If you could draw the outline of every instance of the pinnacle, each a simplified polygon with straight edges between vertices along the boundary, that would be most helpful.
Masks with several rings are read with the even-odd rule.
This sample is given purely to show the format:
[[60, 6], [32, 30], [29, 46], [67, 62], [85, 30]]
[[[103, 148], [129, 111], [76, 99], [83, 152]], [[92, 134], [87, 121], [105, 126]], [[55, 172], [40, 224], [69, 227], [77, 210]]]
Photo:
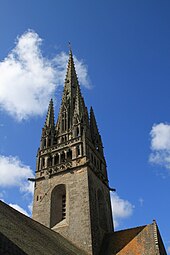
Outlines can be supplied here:
[[94, 144], [98, 151], [99, 150], [101, 153], [102, 155], [103, 153], [103, 147], [101, 138], [98, 128], [94, 113], [92, 106], [90, 109], [90, 125], [91, 137]]
[[54, 109], [52, 97], [51, 99], [49, 105], [47, 114], [45, 123], [44, 127], [51, 127], [49, 128], [54, 127]]
[[94, 112], [92, 106], [90, 108], [90, 122], [94, 129], [95, 127], [97, 130], [98, 131], [97, 123], [95, 117]]
[[82, 113], [83, 114], [85, 106], [83, 98], [81, 94], [80, 88], [78, 85], [76, 91], [75, 104], [74, 115], [78, 114], [81, 118]]
[[94, 116], [94, 112], [92, 106], [90, 108], [90, 114], [92, 115], [93, 114]]

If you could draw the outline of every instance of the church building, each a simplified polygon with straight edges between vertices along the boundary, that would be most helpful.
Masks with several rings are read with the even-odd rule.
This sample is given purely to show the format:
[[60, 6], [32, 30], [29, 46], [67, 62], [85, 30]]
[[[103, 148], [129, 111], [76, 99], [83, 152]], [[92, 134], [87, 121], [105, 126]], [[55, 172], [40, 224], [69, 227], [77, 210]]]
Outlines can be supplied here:
[[37, 157], [35, 179], [31, 179], [35, 184], [34, 191], [33, 212], [32, 219], [18, 212], [4, 203], [0, 201], [0, 254], [55, 255], [70, 255], [75, 254], [86, 255], [165, 255], [167, 254], [156, 223], [155, 221], [148, 225], [118, 231], [114, 231], [110, 197], [110, 191], [115, 191], [109, 185], [106, 163], [103, 150], [103, 145], [92, 107], [89, 114], [85, 103], [80, 88], [74, 64], [72, 51], [70, 49], [66, 76], [62, 100], [57, 122], [55, 123], [53, 100], [51, 99], [49, 105], [47, 114], [40, 141], [40, 146], [37, 153]]

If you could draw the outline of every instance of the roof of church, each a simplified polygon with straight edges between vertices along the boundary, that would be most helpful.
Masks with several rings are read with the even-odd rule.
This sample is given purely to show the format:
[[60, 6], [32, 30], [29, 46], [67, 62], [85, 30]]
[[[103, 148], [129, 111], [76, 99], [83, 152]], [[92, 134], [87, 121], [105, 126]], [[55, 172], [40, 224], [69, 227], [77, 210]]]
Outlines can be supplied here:
[[154, 223], [146, 225], [133, 228], [129, 229], [122, 230], [107, 234], [106, 234], [101, 248], [100, 255], [117, 255], [115, 254], [124, 255], [146, 255], [150, 254], [151, 255], [158, 254], [165, 255], [167, 254], [157, 225], [155, 221], [152, 222]]
[[[86, 255], [88, 254], [78, 248], [73, 244], [59, 234], [28, 217], [17, 211], [1, 201], [0, 202], [0, 254], [17, 255], [51, 255], [55, 254], [60, 255]], [[160, 254], [165, 255], [167, 254], [164, 247], [157, 225], [154, 220], [153, 223], [148, 225], [127, 229], [106, 234], [101, 248], [100, 255], [117, 255], [115, 254], [123, 255]]]
[[85, 255], [86, 253], [78, 248], [59, 234], [53, 231], [39, 223], [17, 211], [1, 201], [0, 202], [0, 254], [22, 255], [26, 254], [29, 255], [46, 255], [50, 254], [51, 255], [55, 254], [60, 255]]

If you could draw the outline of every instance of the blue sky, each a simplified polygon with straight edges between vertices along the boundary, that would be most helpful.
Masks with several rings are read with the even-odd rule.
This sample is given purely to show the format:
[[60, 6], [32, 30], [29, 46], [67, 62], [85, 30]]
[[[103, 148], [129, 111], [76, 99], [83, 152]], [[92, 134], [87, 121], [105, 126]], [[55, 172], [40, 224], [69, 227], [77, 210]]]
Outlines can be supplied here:
[[0, 36], [1, 40], [0, 53], [0, 197], [7, 203], [24, 210], [30, 215], [32, 192], [32, 187], [26, 182], [26, 178], [32, 175], [35, 170], [36, 153], [40, 141], [41, 129], [44, 123], [47, 108], [50, 97], [54, 97], [56, 117], [60, 103], [62, 87], [68, 52], [68, 41], [71, 41], [80, 83], [87, 107], [93, 106], [98, 124], [103, 140], [109, 175], [110, 186], [116, 188], [117, 193], [112, 195], [113, 204], [117, 229], [127, 228], [150, 223], [156, 219], [167, 249], [170, 245], [170, 225], [169, 221], [170, 201], [169, 195], [170, 181], [170, 58], [170, 2], [166, 0], [149, 0], [138, 1], [134, 0], [82, 1], [75, 0], [69, 1], [48, 0], [41, 1], [1, 0], [0, 17]]

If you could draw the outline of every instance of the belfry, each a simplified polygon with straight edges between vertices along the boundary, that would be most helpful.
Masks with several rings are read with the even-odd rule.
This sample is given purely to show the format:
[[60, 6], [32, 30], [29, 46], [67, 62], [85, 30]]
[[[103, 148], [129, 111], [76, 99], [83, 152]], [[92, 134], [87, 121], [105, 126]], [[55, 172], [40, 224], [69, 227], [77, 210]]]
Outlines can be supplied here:
[[99, 133], [94, 113], [91, 107], [89, 116], [80, 88], [75, 69], [72, 51], [70, 49], [66, 76], [62, 100], [57, 122], [55, 125], [53, 101], [50, 101], [45, 123], [42, 132], [40, 145], [37, 156], [36, 177], [33, 208], [33, 219], [50, 228], [59, 233], [77, 246], [90, 254], [97, 255], [99, 252], [104, 235], [109, 232], [113, 232], [113, 225], [110, 198], [110, 191], [107, 174], [106, 163], [103, 151], [102, 139]]

